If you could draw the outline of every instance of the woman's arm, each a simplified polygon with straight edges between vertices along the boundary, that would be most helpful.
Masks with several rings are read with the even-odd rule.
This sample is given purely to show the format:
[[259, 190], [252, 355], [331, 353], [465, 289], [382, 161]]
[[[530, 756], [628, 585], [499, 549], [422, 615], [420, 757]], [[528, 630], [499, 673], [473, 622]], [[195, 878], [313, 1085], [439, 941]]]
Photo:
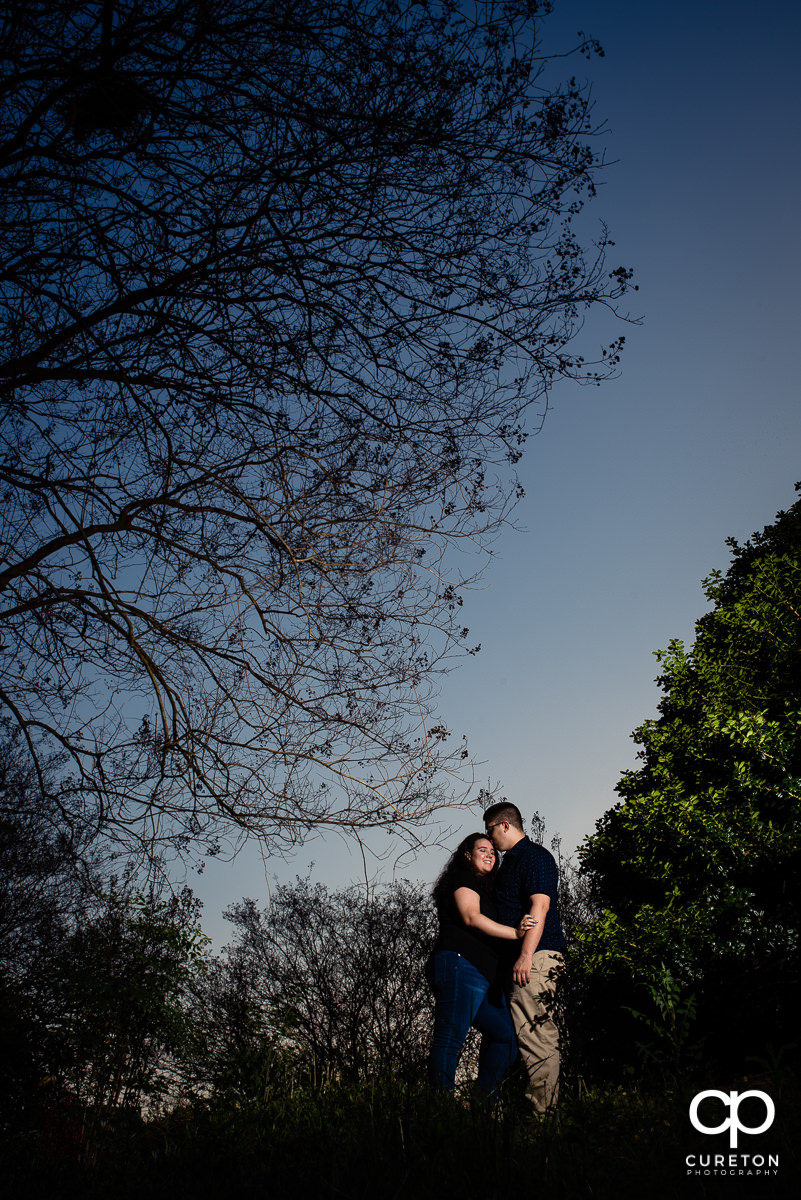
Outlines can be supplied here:
[[466, 926], [494, 937], [509, 940], [522, 939], [525, 935], [537, 922], [529, 915], [524, 916], [517, 928], [504, 925], [480, 913], [480, 899], [478, 893], [468, 887], [459, 887], [454, 892], [454, 900], [460, 916]]

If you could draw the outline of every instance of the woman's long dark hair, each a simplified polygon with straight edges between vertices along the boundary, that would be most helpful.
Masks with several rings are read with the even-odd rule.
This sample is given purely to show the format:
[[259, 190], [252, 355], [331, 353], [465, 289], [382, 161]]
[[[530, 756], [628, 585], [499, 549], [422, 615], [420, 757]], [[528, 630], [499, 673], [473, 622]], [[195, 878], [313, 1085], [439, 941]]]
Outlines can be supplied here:
[[[482, 839], [491, 840], [486, 833], [473, 833], [465, 837], [453, 853], [436, 881], [432, 890], [432, 895], [436, 904], [447, 898], [450, 890], [450, 883], [453, 877], [467, 868], [464, 856], [472, 851], [477, 841]], [[489, 875], [482, 877], [491, 885], [494, 881], [499, 865], [498, 855], [496, 850], [494, 866]]]

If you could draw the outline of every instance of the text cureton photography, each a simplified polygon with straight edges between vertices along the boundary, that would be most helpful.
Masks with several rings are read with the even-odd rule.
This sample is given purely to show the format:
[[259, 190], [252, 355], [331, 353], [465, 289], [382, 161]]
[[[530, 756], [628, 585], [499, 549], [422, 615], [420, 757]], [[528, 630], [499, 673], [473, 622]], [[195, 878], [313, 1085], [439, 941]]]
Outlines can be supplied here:
[[[730, 1152], [688, 1153], [685, 1159], [688, 1176], [730, 1175], [735, 1176], [777, 1176], [779, 1172], [779, 1153], [737, 1151], [739, 1134], [754, 1136], [767, 1132], [773, 1124], [776, 1114], [775, 1102], [766, 1092], [754, 1088], [743, 1092], [709, 1089], [696, 1093], [689, 1107], [689, 1116], [692, 1126], [700, 1133], [711, 1135], [728, 1134]], [[745, 1120], [739, 1113], [745, 1105]], [[726, 1115], [720, 1120], [721, 1108]]]

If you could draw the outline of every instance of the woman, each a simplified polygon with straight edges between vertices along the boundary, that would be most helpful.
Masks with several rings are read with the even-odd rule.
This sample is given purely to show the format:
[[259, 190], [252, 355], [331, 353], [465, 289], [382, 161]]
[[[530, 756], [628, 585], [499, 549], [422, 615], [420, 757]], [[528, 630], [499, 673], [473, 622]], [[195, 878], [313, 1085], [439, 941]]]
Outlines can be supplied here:
[[471, 1024], [482, 1033], [476, 1091], [485, 1099], [494, 1099], [503, 1076], [517, 1055], [517, 1042], [499, 977], [501, 941], [521, 938], [534, 922], [526, 915], [517, 929], [497, 923], [491, 888], [499, 864], [493, 844], [485, 834], [474, 833], [462, 840], [432, 889], [441, 927], [425, 970], [436, 1000], [433, 1040], [429, 1061], [429, 1080], [433, 1086], [453, 1092], [458, 1060]]

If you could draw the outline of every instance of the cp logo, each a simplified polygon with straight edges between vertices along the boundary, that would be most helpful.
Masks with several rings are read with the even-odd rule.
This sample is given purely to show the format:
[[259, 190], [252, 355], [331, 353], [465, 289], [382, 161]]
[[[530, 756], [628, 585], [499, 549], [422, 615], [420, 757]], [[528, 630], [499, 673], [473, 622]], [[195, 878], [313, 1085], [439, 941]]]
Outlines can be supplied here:
[[[696, 1095], [690, 1104], [689, 1113], [692, 1125], [700, 1132], [707, 1134], [718, 1134], [730, 1128], [730, 1148], [737, 1148], [738, 1131], [742, 1131], [751, 1134], [762, 1133], [770, 1127], [775, 1117], [775, 1107], [772, 1098], [762, 1091], [752, 1090], [742, 1093], [734, 1091], [727, 1093], [717, 1090], [707, 1090]], [[730, 1116], [718, 1126], [712, 1127], [703, 1125], [698, 1118], [698, 1109], [701, 1102], [708, 1097], [713, 1097], [722, 1101], [731, 1111]], [[749, 1127], [742, 1124], [739, 1119], [739, 1107], [741, 1102], [748, 1097], [758, 1097], [763, 1102], [767, 1116], [760, 1126]]]

